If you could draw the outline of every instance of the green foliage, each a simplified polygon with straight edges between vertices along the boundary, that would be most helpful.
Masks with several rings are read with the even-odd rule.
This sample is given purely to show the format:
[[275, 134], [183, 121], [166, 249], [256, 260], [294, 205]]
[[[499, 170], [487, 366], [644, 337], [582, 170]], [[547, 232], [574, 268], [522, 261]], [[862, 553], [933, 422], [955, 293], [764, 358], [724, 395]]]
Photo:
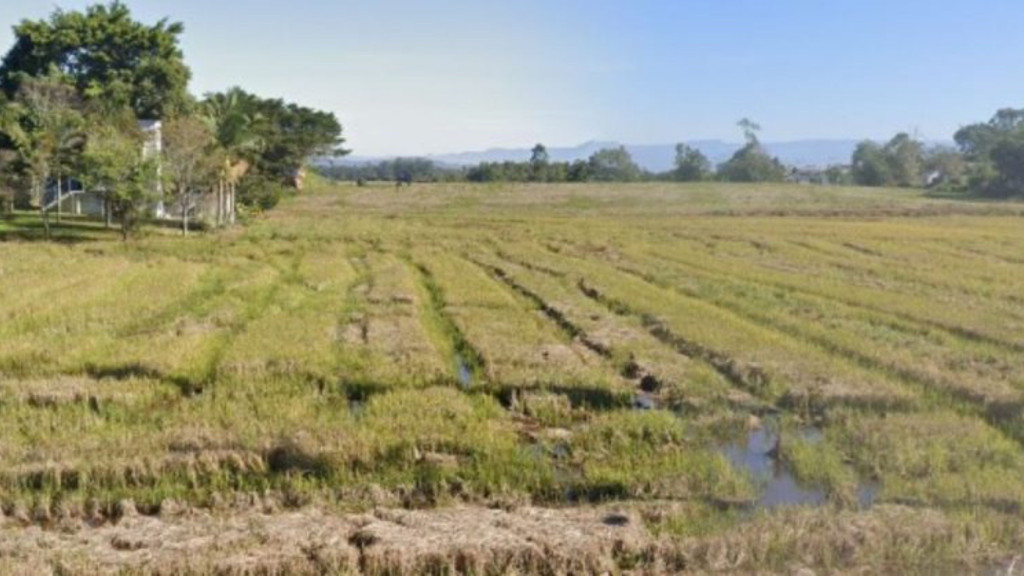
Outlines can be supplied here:
[[750, 183], [763, 182], [781, 182], [786, 179], [787, 171], [784, 165], [776, 158], [769, 156], [755, 139], [736, 152], [732, 158], [718, 167], [718, 177], [725, 181]]
[[84, 185], [91, 189], [104, 191], [107, 202], [119, 219], [123, 238], [127, 238], [137, 228], [140, 216], [147, 205], [154, 200], [159, 174], [159, 158], [145, 153], [143, 136], [136, 126], [132, 118], [128, 116], [119, 118], [96, 118], [92, 120], [87, 144], [81, 159], [81, 178]]
[[853, 183], [853, 180], [851, 172], [843, 166], [829, 166], [825, 171], [825, 177], [827, 182], [831, 185], [849, 185]]
[[233, 155], [257, 154], [265, 146], [261, 134], [266, 128], [266, 120], [259, 111], [260, 101], [257, 97], [244, 91], [237, 86], [224, 92], [208, 95], [200, 108], [214, 128], [214, 134], [219, 145]]
[[855, 183], [862, 186], [885, 186], [891, 179], [889, 172], [889, 164], [886, 159], [885, 154], [881, 146], [871, 141], [864, 141], [857, 146], [852, 159], [852, 176]]
[[531, 151], [530, 163], [535, 166], [542, 166], [548, 164], [550, 160], [549, 154], [546, 148], [543, 144], [537, 143]]
[[281, 199], [294, 194], [294, 189], [286, 186], [275, 179], [270, 179], [258, 174], [251, 174], [240, 182], [238, 193], [238, 201], [244, 205], [261, 211], [270, 210], [277, 206]]
[[699, 181], [705, 180], [710, 176], [712, 168], [709, 160], [697, 149], [681, 143], [676, 145], [675, 168], [672, 175], [675, 180], [686, 182]]
[[162, 128], [163, 144], [162, 173], [168, 186], [165, 188], [168, 199], [176, 201], [182, 218], [182, 231], [187, 234], [190, 213], [194, 210], [197, 197], [208, 190], [216, 179], [221, 165], [215, 146], [216, 141], [209, 125], [198, 117], [190, 116], [178, 116], [166, 122]]
[[922, 143], [905, 133], [899, 133], [882, 147], [868, 140], [859, 144], [852, 157], [852, 175], [855, 183], [864, 186], [915, 187], [924, 185], [924, 170], [926, 163], [925, 151]]
[[925, 152], [924, 163], [924, 168], [931, 180], [925, 183], [931, 186], [955, 190], [960, 190], [966, 185], [969, 166], [965, 156], [956, 149], [942, 146], [937, 146]]
[[396, 158], [375, 163], [360, 165], [332, 165], [317, 168], [317, 172], [331, 179], [346, 181], [387, 181], [396, 182], [400, 181], [417, 182], [440, 182], [461, 180], [466, 177], [466, 171], [461, 169], [444, 167], [424, 158]]
[[536, 181], [548, 181], [551, 176], [549, 173], [550, 157], [546, 148], [543, 144], [537, 143], [531, 151], [530, 165], [532, 173], [531, 180]]
[[889, 166], [889, 174], [890, 180], [888, 184], [892, 186], [907, 187], [920, 186], [922, 182], [923, 152], [923, 145], [905, 133], [899, 133], [882, 149]]
[[955, 136], [956, 142], [970, 163], [968, 170], [970, 185], [975, 192], [990, 196], [1003, 197], [1024, 195], [1024, 110], [1004, 109], [997, 112], [989, 122], [967, 126], [958, 131]]
[[18, 89], [14, 103], [4, 108], [2, 128], [9, 146], [8, 158], [12, 161], [8, 169], [18, 171], [30, 188], [30, 201], [40, 207], [47, 205], [46, 188], [52, 182], [61, 182], [74, 167], [76, 158], [84, 144], [83, 117], [79, 109], [80, 105], [74, 91], [55, 70], [44, 76], [26, 79]]
[[44, 75], [54, 68], [73, 83], [79, 94], [105, 106], [129, 107], [141, 118], [160, 118], [185, 106], [188, 101], [186, 89], [190, 76], [178, 44], [184, 26], [162, 20], [151, 26], [134, 21], [127, 5], [116, 1], [106, 5], [92, 5], [83, 12], [57, 10], [48, 19], [36, 21], [25, 20], [14, 28], [15, 43], [0, 65], [0, 88], [9, 96], [13, 96], [28, 78]]
[[781, 182], [786, 180], [787, 170], [778, 159], [768, 155], [760, 144], [757, 133], [761, 131], [761, 125], [747, 118], [743, 118], [737, 124], [743, 133], [746, 144], [727, 161], [718, 167], [718, 177], [724, 181], [749, 183], [766, 182]]
[[202, 106], [215, 126], [215, 133], [218, 141], [234, 160], [246, 159], [265, 178], [284, 184], [294, 184], [299, 171], [310, 157], [327, 155], [336, 156], [348, 154], [343, 148], [342, 127], [333, 113], [319, 111], [275, 99], [263, 99], [236, 87], [222, 93], [207, 94]]
[[589, 179], [596, 181], [618, 181], [629, 182], [639, 180], [642, 175], [642, 171], [624, 147], [599, 150], [588, 159]]
[[755, 144], [759, 143], [757, 133], [761, 131], [761, 125], [747, 118], [744, 118], [737, 122], [737, 125], [743, 133], [745, 139], [748, 144]]

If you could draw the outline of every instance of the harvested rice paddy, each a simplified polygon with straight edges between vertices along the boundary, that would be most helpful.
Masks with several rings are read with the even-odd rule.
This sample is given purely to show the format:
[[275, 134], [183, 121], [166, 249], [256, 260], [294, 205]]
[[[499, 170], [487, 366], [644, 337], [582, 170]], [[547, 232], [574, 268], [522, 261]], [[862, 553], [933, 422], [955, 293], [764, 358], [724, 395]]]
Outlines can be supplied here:
[[40, 241], [34, 214], [0, 221], [0, 574], [779, 573], [1003, 573], [1024, 550], [1024, 206], [927, 197], [921, 191], [737, 185], [417, 185], [409, 189], [317, 183], [311, 191], [236, 229], [183, 239], [158, 228], [127, 244], [93, 222], [71, 220], [52, 243]]

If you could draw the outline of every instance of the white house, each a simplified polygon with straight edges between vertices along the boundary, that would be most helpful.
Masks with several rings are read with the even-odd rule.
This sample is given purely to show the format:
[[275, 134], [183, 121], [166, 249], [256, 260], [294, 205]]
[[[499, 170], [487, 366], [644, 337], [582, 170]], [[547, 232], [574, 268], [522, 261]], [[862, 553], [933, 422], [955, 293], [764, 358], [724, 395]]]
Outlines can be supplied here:
[[[44, 201], [46, 206], [51, 209], [59, 207], [60, 213], [105, 218], [106, 205], [104, 201], [102, 191], [86, 190], [81, 183], [72, 177], [62, 181], [59, 194], [56, 183], [48, 187]], [[139, 127], [145, 136], [143, 152], [146, 156], [159, 158], [163, 150], [163, 126], [161, 120], [139, 120]], [[152, 215], [159, 219], [181, 219], [181, 214], [176, 205], [168, 206], [164, 200], [162, 179], [157, 180], [155, 195], [156, 200], [150, 208]], [[195, 202], [195, 213], [192, 217], [200, 221], [206, 216], [212, 216], [218, 210], [217, 201], [210, 195], [205, 195]], [[233, 202], [228, 208], [220, 207], [222, 212], [229, 209], [232, 222], [234, 209]]]

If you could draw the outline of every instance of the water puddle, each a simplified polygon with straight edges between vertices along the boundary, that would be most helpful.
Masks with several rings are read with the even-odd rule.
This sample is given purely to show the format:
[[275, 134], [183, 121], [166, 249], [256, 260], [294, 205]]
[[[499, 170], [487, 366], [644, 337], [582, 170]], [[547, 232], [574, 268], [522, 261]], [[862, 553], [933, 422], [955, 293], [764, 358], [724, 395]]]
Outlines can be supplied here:
[[858, 504], [861, 510], [867, 510], [873, 506], [881, 490], [881, 486], [878, 482], [870, 480], [862, 480], [857, 491], [857, 498]]
[[632, 404], [634, 410], [649, 411], [658, 409], [658, 402], [653, 396], [645, 392], [640, 392], [635, 395]]
[[734, 467], [746, 471], [758, 481], [763, 483], [763, 488], [753, 506], [757, 508], [770, 510], [783, 506], [821, 506], [826, 502], [827, 496], [824, 490], [816, 488], [808, 488], [800, 486], [790, 471], [776, 457], [779, 436], [776, 432], [765, 426], [748, 433], [745, 438], [723, 447], [722, 452]]
[[[742, 439], [721, 447], [720, 451], [734, 467], [746, 471], [757, 481], [761, 483], [761, 491], [757, 499], [751, 504], [752, 508], [770, 510], [782, 507], [797, 506], [820, 507], [828, 502], [828, 494], [824, 488], [804, 485], [798, 482], [784, 462], [780, 461], [777, 454], [780, 436], [776, 426], [769, 425], [751, 431]], [[866, 510], [873, 505], [882, 487], [876, 482], [860, 481], [857, 491], [857, 500], [861, 510]], [[823, 441], [824, 435], [820, 428], [808, 427], [795, 432], [802, 440], [814, 444]]]
[[465, 361], [461, 354], [455, 353], [455, 360], [457, 372], [457, 378], [460, 385], [463, 389], [468, 389], [472, 383], [472, 372]]

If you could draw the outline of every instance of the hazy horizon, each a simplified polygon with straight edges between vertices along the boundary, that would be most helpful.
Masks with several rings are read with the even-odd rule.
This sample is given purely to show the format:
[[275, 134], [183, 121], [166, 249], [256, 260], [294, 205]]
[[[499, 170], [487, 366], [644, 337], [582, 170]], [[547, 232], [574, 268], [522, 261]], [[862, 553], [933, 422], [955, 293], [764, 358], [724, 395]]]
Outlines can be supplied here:
[[[163, 16], [186, 24], [182, 47], [193, 72], [192, 91], [197, 95], [239, 84], [260, 95], [285, 98], [337, 113], [351, 148], [360, 156], [418, 156], [526, 146], [537, 141], [561, 148], [591, 141], [615, 141], [639, 145], [698, 140], [738, 141], [737, 119], [748, 116], [763, 124], [765, 141], [884, 139], [901, 130], [928, 140], [948, 140], [959, 125], [984, 120], [1024, 95], [1024, 78], [1009, 72], [1024, 63], [1024, 41], [1014, 28], [1024, 17], [1024, 4], [999, 0], [971, 6], [949, 0], [930, 2], [837, 1], [785, 0], [775, 3], [648, 0], [628, 4], [526, 1], [514, 3], [384, 1], [371, 4], [306, 0], [288, 4], [258, 0], [240, 8], [197, 0], [128, 2], [136, 17], [150, 24]], [[88, 1], [10, 0], [0, 17], [0, 46], [6, 51], [12, 43], [11, 26], [23, 18], [44, 18], [57, 6], [80, 10]]]

